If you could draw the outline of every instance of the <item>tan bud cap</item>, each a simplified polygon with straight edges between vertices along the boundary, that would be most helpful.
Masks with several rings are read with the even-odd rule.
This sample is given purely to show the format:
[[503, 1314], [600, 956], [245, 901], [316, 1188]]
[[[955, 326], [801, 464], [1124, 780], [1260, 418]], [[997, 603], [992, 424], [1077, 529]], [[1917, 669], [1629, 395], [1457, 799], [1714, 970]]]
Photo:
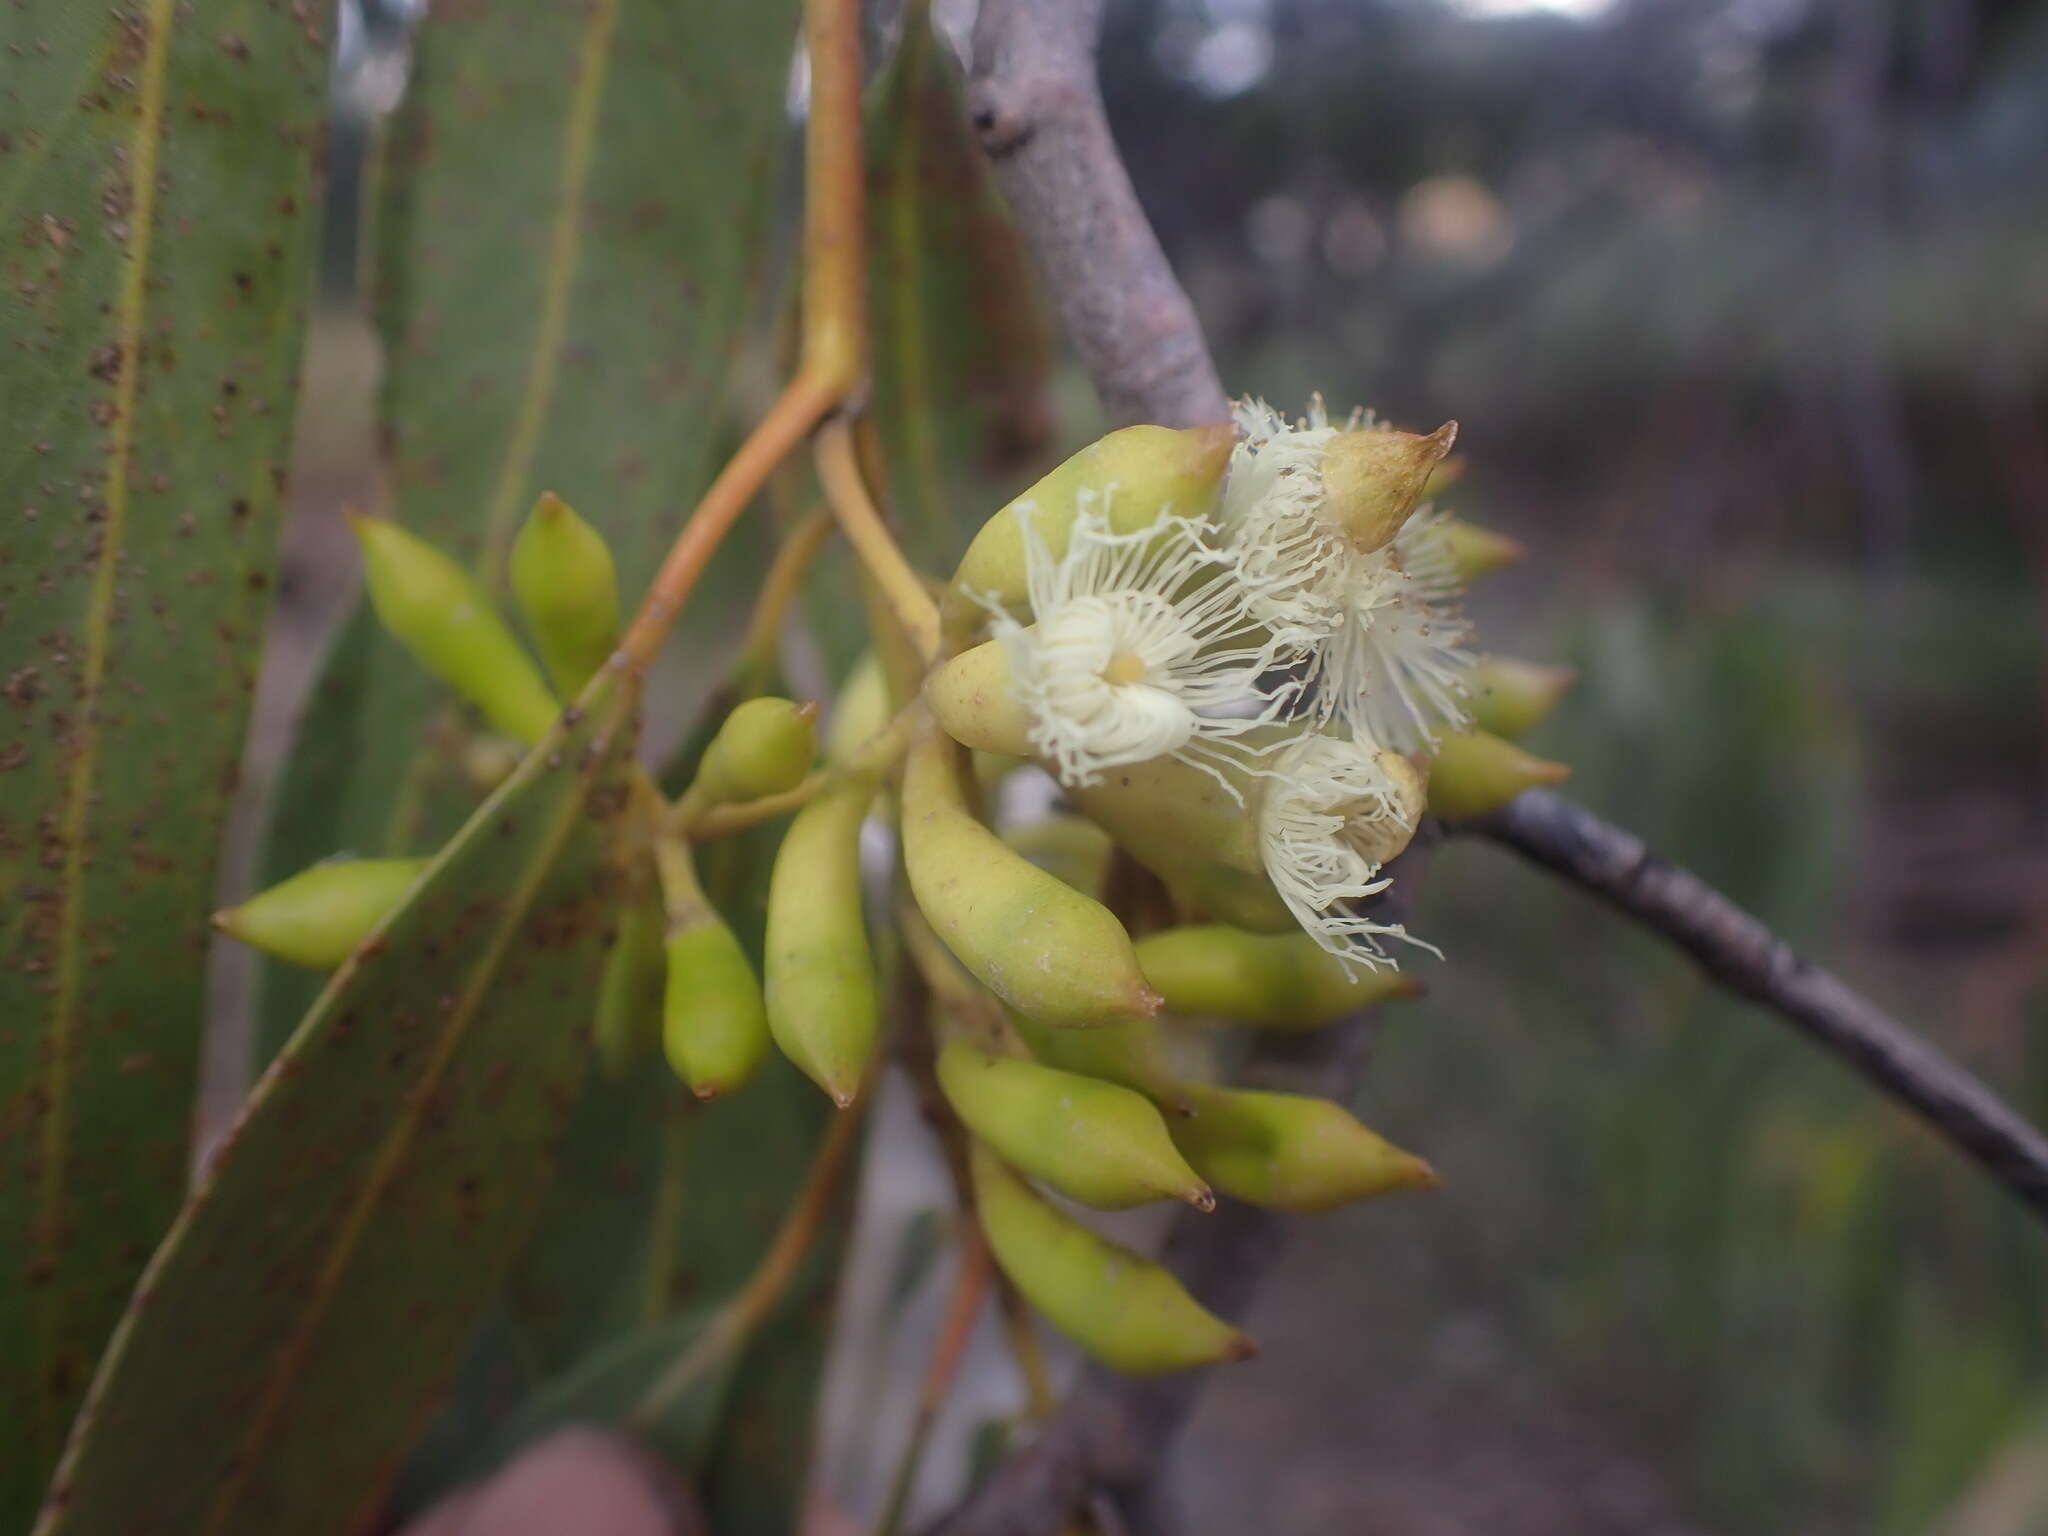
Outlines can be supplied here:
[[1420, 499], [1437, 464], [1449, 452], [1458, 428], [1453, 420], [1427, 436], [1392, 430], [1344, 431], [1329, 441], [1321, 464], [1326, 516], [1341, 527], [1348, 539], [1361, 554], [1377, 550], [1391, 541]]

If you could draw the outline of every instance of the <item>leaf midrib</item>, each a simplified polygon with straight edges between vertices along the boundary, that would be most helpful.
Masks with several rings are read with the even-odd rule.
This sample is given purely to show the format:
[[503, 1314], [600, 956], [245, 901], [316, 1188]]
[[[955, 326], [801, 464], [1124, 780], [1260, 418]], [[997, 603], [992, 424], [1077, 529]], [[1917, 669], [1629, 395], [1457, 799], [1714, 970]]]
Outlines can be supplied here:
[[[48, 1045], [43, 1055], [44, 1105], [33, 1246], [37, 1259], [55, 1268], [62, 1237], [70, 1090], [69, 1065], [78, 1021], [86, 825], [97, 767], [100, 701], [112, 631], [116, 576], [124, 547], [148, 272], [156, 220], [159, 157], [174, 0], [147, 0], [145, 53], [139, 76], [137, 115], [127, 168], [133, 190], [128, 243], [115, 312], [119, 354], [102, 534], [87, 607], [76, 747], [65, 769], [58, 837], [64, 849], [58, 926], [56, 980]], [[37, 1350], [40, 1381], [49, 1381], [62, 1330], [66, 1287], [53, 1272], [41, 1287]], [[51, 1459], [67, 1405], [42, 1392], [34, 1431], [44, 1462]]]
[[[533, 460], [552, 398], [567, 321], [570, 294], [581, 258], [581, 217], [593, 159], [617, 0], [597, 0], [589, 9], [567, 115], [560, 176], [557, 182], [537, 320], [519, 406], [490, 497], [478, 567], [486, 591], [497, 591], [508, 555], [513, 522], [529, 480]], [[401, 776], [381, 845], [386, 853], [402, 854], [437, 754], [428, 746], [415, 747]]]
[[[582, 816], [589, 788], [587, 779], [581, 792], [570, 795], [536, 850], [530, 869], [508, 898], [488, 945], [473, 966], [456, 1006], [448, 1012], [431, 1056], [402, 1113], [377, 1150], [369, 1173], [343, 1220], [312, 1285], [298, 1325], [279, 1351], [226, 1479], [200, 1529], [212, 1534], [225, 1530], [282, 1415], [284, 1405], [378, 1205], [401, 1170], [441, 1080], [491, 988], [504, 953], [522, 929], [536, 893], [552, 871], [564, 843]], [[623, 694], [604, 702], [607, 718], [593, 729], [589, 750], [603, 757], [625, 711]], [[533, 749], [529, 761], [544, 763], [567, 749], [559, 731]], [[460, 839], [444, 850], [417, 890], [425, 890], [462, 844]], [[355, 961], [330, 983], [324, 997], [337, 995], [353, 977]], [[499, 794], [502, 801], [531, 781], [531, 776], [515, 775]], [[582, 771], [573, 765], [563, 769], [543, 767], [536, 771]]]

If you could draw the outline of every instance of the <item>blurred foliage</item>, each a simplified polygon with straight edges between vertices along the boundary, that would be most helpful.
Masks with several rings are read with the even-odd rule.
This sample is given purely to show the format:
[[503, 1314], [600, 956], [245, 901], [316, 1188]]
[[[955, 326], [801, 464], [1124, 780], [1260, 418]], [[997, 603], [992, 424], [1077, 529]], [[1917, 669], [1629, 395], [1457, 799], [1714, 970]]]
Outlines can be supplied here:
[[[2032, 1], [1623, 0], [1552, 10], [1479, 0], [1128, 0], [1109, 11], [1104, 85], [1136, 185], [1202, 311], [1231, 386], [1295, 405], [1312, 387], [1419, 428], [1456, 415], [1469, 470], [1447, 501], [1532, 544], [1531, 562], [1474, 603], [1487, 647], [1573, 662], [1582, 683], [1530, 745], [1577, 767], [1569, 791], [1714, 882], [2047, 1115], [2041, 1002], [2048, 878], [2043, 642], [2048, 395], [2048, 6]], [[1508, 1321], [1515, 1343], [1684, 1484], [1700, 1517], [1727, 1531], [1909, 1531], [2030, 1506], [2014, 1460], [2048, 1409], [2047, 1252], [2024, 1218], [1797, 1036], [1716, 995], [1683, 960], [1488, 848], [1457, 844], [1434, 859], [1417, 930], [1446, 945], [1415, 1021], [1389, 1030], [1366, 1089], [1377, 1124], [1429, 1154], [1448, 1179], [1442, 1201], [1414, 1219], [1448, 1295]]]
[[[1586, 1396], [1605, 1403], [1688, 1483], [1701, 1513], [1730, 1531], [1920, 1530], [2048, 1395], [2048, 1338], [2038, 1306], [2048, 1267], [2036, 1230], [1968, 1169], [1780, 1025], [1718, 995], [1683, 959], [1583, 900], [1557, 901], [1544, 880], [1491, 848], [1459, 843], [1434, 862], [1419, 931], [1448, 937], [1450, 964], [1426, 970], [1431, 993], [1414, 1024], [1392, 1032], [1375, 1065], [1371, 1095], [1390, 1132], [1421, 1145], [1446, 1173], [1445, 1205], [1428, 1222], [1452, 1272]], [[1620, 598], [1551, 624], [1585, 681], [1533, 743], [1576, 764], [1573, 791], [1737, 896], [1797, 945], [1862, 970], [1844, 950], [1856, 931], [1861, 859], [1884, 854], [1859, 840], [1872, 771], [1859, 745], [1873, 735], [1845, 688], [1858, 638], [1851, 585], [1813, 571], [1785, 575], [1730, 612]], [[1973, 1042], [1910, 963], [1868, 983], [2006, 1085], [2026, 1082], [2020, 1042]], [[2021, 1107], [2048, 1113], [2038, 1079]]]

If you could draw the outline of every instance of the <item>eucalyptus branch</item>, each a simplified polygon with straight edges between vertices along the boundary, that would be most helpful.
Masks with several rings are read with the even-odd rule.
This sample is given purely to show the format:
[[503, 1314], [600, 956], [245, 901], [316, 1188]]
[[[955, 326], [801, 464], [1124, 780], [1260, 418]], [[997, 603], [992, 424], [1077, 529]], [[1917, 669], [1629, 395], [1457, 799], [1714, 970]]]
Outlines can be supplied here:
[[[975, 33], [969, 108], [1043, 280], [1106, 408], [1113, 420], [1185, 426], [1228, 419], [1228, 403], [1193, 310], [1147, 223], [1108, 129], [1093, 67], [1100, 0], [982, 0]], [[977, 1496], [934, 1528], [943, 1533], [1053, 1533], [1101, 1487], [1141, 1498], [1208, 1379], [1207, 1370], [1141, 1381], [1091, 1366], [1034, 1440], [999, 1467]], [[1275, 1213], [1224, 1199], [1214, 1213], [1182, 1212], [1172, 1224], [1162, 1258], [1200, 1301], [1223, 1315], [1241, 1315], [1282, 1250], [1288, 1220]], [[1248, 1081], [1345, 1100], [1357, 1087], [1370, 1035], [1370, 1014], [1365, 1012], [1308, 1036], [1261, 1038], [1246, 1069]]]
[[1464, 827], [1513, 849], [1531, 862], [1591, 892], [1684, 950], [1719, 985], [1776, 1013], [1828, 1052], [1844, 1060], [1884, 1094], [1914, 1111], [1944, 1140], [1972, 1159], [2043, 1221], [2048, 1221], [2048, 1140], [1984, 1084], [1830, 973], [1801, 958], [1763, 924], [1694, 875], [1657, 857], [1634, 835], [1553, 793], [1530, 789], [1501, 809]]
[[1190, 303], [1157, 243], [1112, 140], [1096, 79], [1093, 57], [1102, 0], [984, 0], [978, 11], [968, 101], [976, 130], [1020, 225], [1044, 284], [1113, 422], [1192, 426], [1229, 419], [1228, 403]]

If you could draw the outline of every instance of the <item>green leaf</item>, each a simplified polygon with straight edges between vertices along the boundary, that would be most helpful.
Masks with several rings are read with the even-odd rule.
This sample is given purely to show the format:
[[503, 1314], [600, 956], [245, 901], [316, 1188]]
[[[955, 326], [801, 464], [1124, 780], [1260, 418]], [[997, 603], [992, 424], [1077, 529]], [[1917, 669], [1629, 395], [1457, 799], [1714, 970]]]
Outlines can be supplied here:
[[[755, 1271], [809, 1169], [831, 1109], [823, 1094], [778, 1056], [731, 1099], [699, 1105], [660, 1060], [616, 1083], [594, 1074], [563, 1146], [560, 1176], [549, 1192], [535, 1232], [507, 1279], [503, 1306], [466, 1366], [466, 1378], [484, 1385], [453, 1400], [407, 1477], [404, 1510], [419, 1510], [498, 1456], [547, 1384], [679, 1315], [694, 1315], [728, 1298]], [[710, 1456], [696, 1442], [678, 1470], [701, 1477], [716, 1530], [779, 1532], [790, 1530], [800, 1504], [833, 1279], [844, 1250], [843, 1211], [814, 1238], [814, 1252], [746, 1353]], [[765, 829], [707, 846], [702, 867], [708, 889], [758, 958], [767, 876], [778, 832]]]
[[187, 1164], [216, 843], [235, 778], [268, 597], [310, 271], [313, 157], [324, 99], [323, 7], [220, 0], [201, 9], [160, 0], [115, 7], [17, 0], [0, 11], [0, 335], [0, 764], [0, 1255], [0, 1438], [0, 1529], [18, 1529], [35, 1505], [92, 1366], [148, 1253], [178, 1208]]
[[625, 803], [630, 707], [608, 674], [446, 847], [409, 903], [335, 977], [256, 1093], [214, 1168], [152, 1262], [104, 1361], [47, 1506], [41, 1536], [128, 1530], [314, 1533], [362, 1529], [447, 1381], [509, 1258], [529, 1230], [582, 1074], [608, 907], [605, 827]]
[[[392, 516], [451, 556], [473, 564], [501, 600], [508, 544], [539, 493], [553, 489], [609, 539], [629, 609], [715, 468], [749, 321], [758, 318], [764, 232], [786, 130], [784, 91], [795, 27], [794, 0], [605, 0], [543, 7], [500, 1], [436, 7], [421, 26], [409, 93], [378, 154], [375, 291], [387, 365], [381, 408]], [[424, 852], [448, 834], [475, 801], [456, 761], [466, 717], [361, 610], [343, 629], [315, 691], [280, 788], [261, 868], [266, 886], [332, 853]], [[767, 539], [750, 518], [712, 564], [679, 627], [695, 685], [742, 619]], [[311, 1000], [311, 983], [279, 966], [264, 967], [260, 1053], [276, 1050]]]

